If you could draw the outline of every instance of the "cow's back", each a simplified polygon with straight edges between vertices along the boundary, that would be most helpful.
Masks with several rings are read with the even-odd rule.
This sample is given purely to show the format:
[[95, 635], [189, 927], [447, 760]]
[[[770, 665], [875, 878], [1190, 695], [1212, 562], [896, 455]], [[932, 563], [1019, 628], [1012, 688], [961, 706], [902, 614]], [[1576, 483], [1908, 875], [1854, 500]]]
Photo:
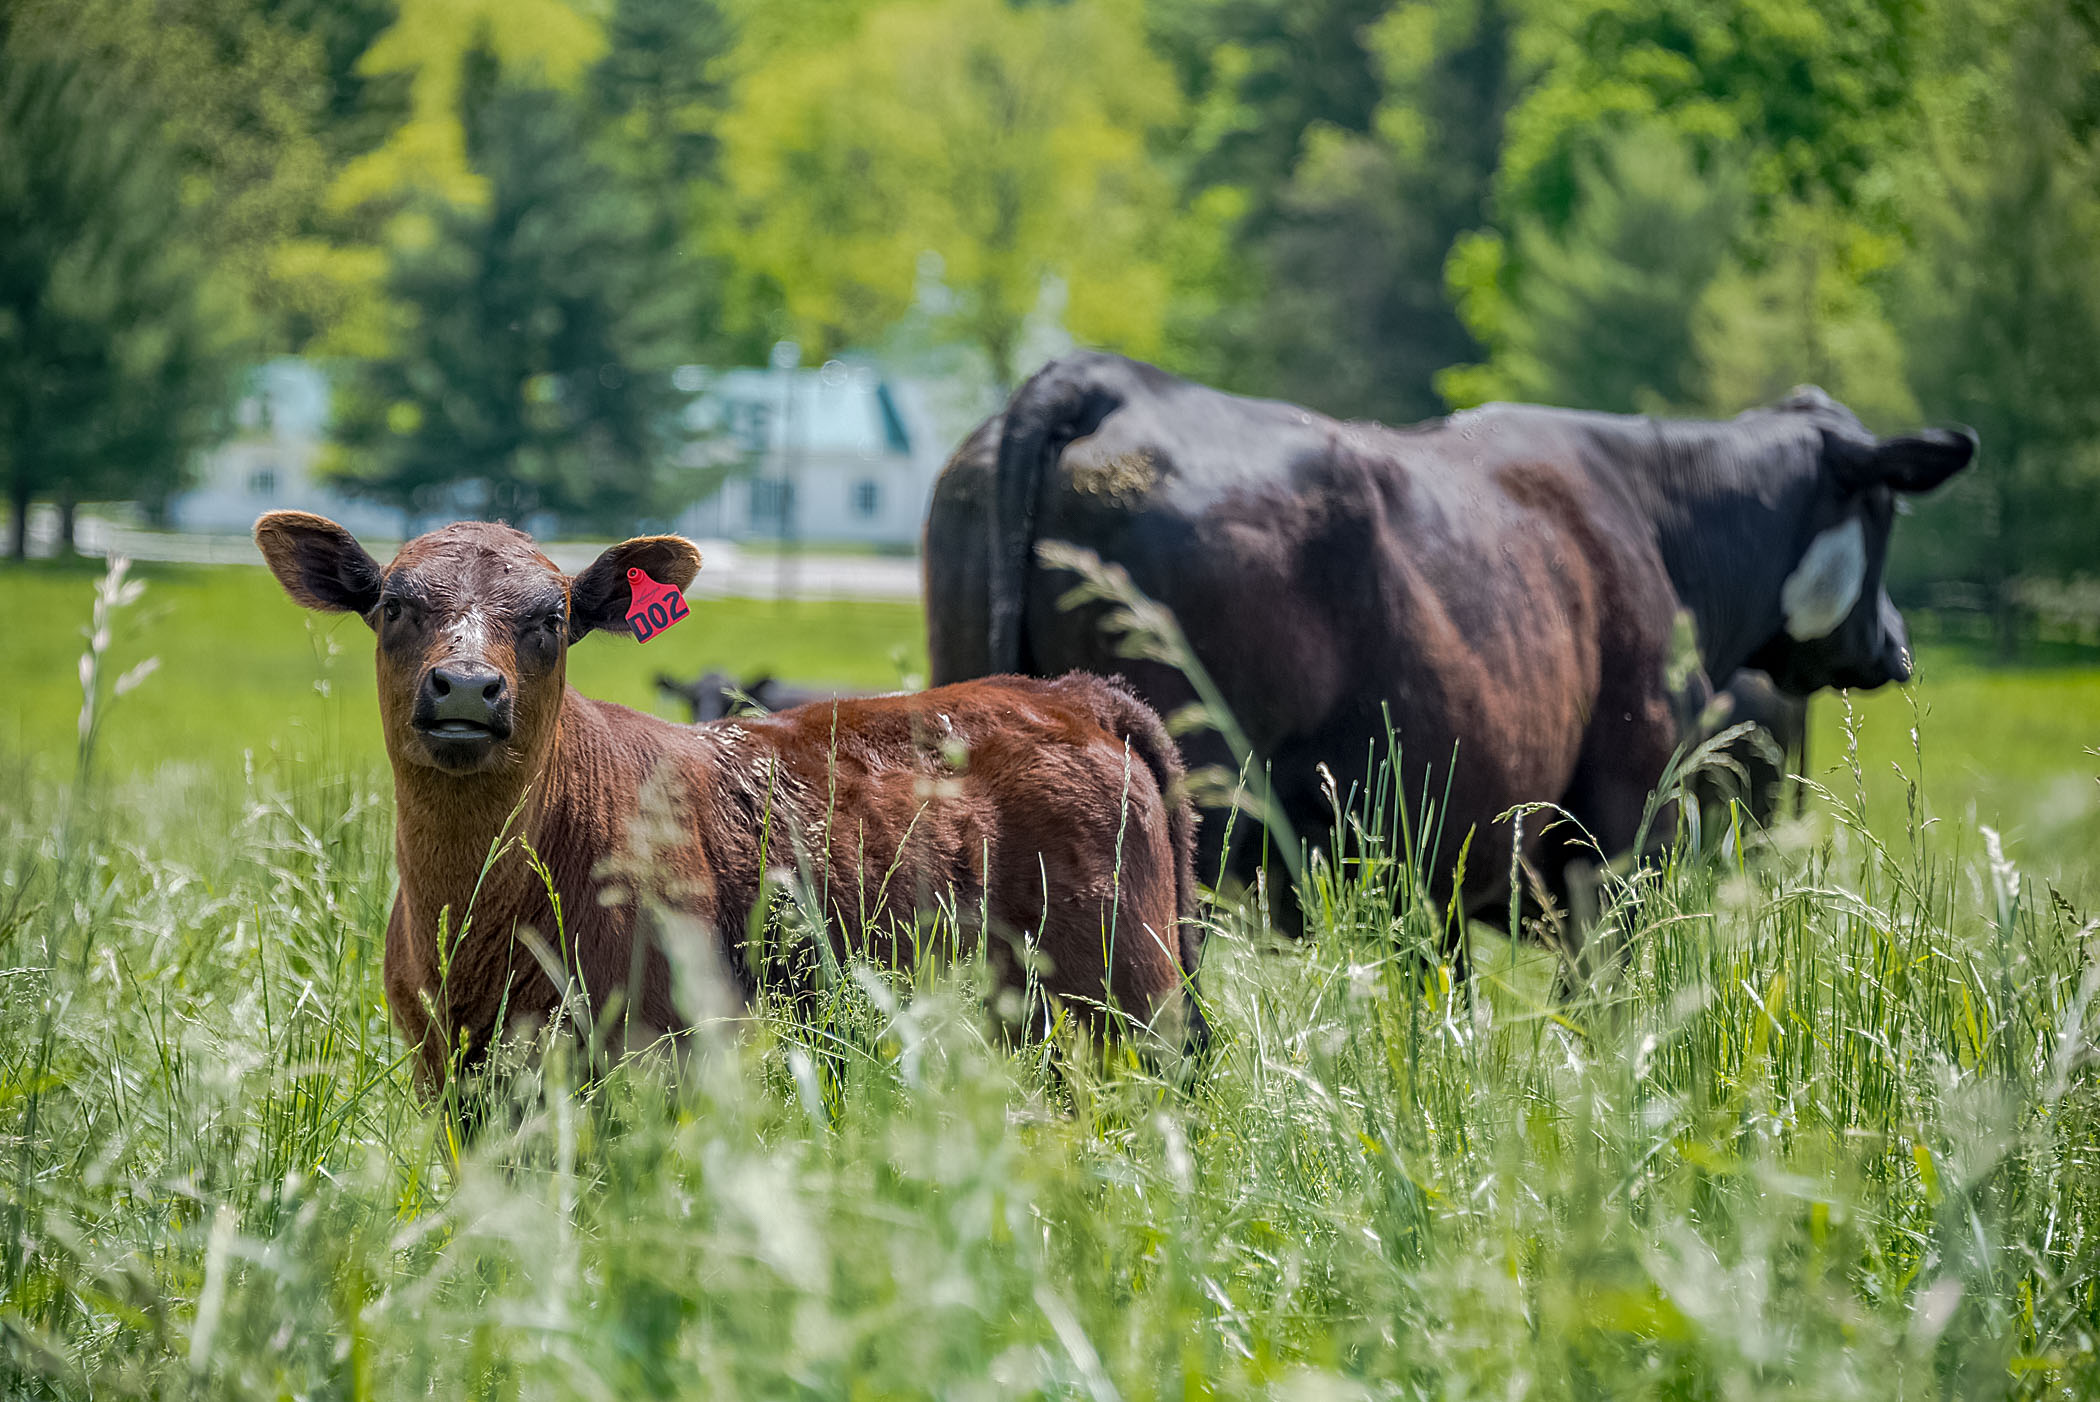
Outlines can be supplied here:
[[[1118, 376], [1113, 365], [1097, 369], [1120, 398], [1115, 409], [1045, 463], [1035, 502], [1034, 539], [1072, 541], [1127, 571], [1137, 589], [1166, 606], [1272, 776], [1301, 838], [1318, 837], [1331, 816], [1319, 792], [1321, 764], [1347, 787], [1387, 754], [1388, 721], [1403, 750], [1410, 790], [1441, 790], [1454, 755], [1446, 861], [1471, 826], [1526, 800], [1563, 793], [1581, 761], [1599, 707], [1619, 705], [1632, 725], [1647, 722], [1648, 699], [1610, 695], [1613, 670], [1642, 670], [1668, 641], [1669, 585], [1635, 512], [1598, 477], [1594, 417], [1497, 406], [1405, 430], [1338, 422], [1290, 405], [1237, 398], [1152, 373]], [[1125, 652], [1101, 627], [1106, 609], [1062, 607], [1072, 576], [1036, 567], [1027, 572], [1019, 665], [1039, 675], [1074, 668], [1122, 674], [1163, 715], [1197, 698], [1180, 667]], [[1214, 730], [1183, 734], [1189, 766], [1237, 769], [1239, 760]], [[1216, 875], [1221, 823], [1204, 838], [1203, 874]], [[929, 616], [957, 616], [957, 602], [929, 593]]]
[[[1529, 794], [1565, 781], [1609, 653], [1623, 649], [1603, 600], [1656, 589], [1663, 579], [1617, 502], [1600, 496], [1563, 428], [1516, 411], [1477, 412], [1408, 431], [1304, 417], [1283, 435], [1234, 421], [1227, 396], [1195, 448], [1174, 443], [1151, 414], [1117, 415], [1066, 451], [1045, 494], [1038, 534], [1087, 546], [1128, 571], [1139, 590], [1167, 605], [1258, 751], [1358, 752], [1390, 714], [1403, 745], [1442, 758], [1463, 745], [1491, 787]], [[1026, 653], [1032, 668], [1125, 671], [1162, 710], [1185, 698], [1183, 687], [1121, 657], [1094, 614], [1060, 608], [1070, 577], [1037, 571], [1028, 598]], [[1222, 471], [1218, 460], [1241, 441], [1241, 462]]]
[[1050, 679], [997, 677], [912, 694], [822, 702], [735, 724], [781, 762], [781, 811], [839, 930], [863, 929], [863, 949], [879, 958], [911, 958], [897, 937], [913, 930], [922, 911], [945, 907], [967, 928], [986, 914], [994, 927], [993, 961], [1004, 975], [1019, 977], [1006, 937], [1037, 940], [1051, 967], [1043, 982], [1052, 992], [1083, 999], [1106, 983], [1125, 1007], [1149, 1018], [1180, 998], [1193, 972], [1194, 943], [1184, 943], [1184, 919], [1193, 913], [1191, 858], [1193, 816], [1165, 730], [1145, 706], [1106, 678], [1081, 676]]

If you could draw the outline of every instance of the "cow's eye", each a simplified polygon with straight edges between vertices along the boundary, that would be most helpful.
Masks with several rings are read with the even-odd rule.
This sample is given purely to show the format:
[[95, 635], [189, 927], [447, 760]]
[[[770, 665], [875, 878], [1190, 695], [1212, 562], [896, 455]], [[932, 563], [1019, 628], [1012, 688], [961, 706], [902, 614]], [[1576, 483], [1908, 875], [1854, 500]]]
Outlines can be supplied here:
[[388, 599], [383, 602], [382, 610], [385, 620], [389, 622], [398, 621], [402, 611], [402, 605], [398, 599]]

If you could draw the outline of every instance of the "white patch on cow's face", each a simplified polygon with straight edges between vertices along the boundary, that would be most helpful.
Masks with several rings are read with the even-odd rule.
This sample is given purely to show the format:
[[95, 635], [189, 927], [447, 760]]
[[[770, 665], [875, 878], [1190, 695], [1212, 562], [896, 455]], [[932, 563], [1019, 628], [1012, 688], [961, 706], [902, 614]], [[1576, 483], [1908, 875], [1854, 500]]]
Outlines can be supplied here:
[[1787, 634], [1799, 642], [1825, 637], [1839, 626], [1858, 601], [1865, 581], [1867, 558], [1864, 524], [1856, 515], [1837, 526], [1825, 530], [1816, 537], [1782, 587], [1781, 601]]
[[478, 604], [469, 604], [466, 610], [448, 629], [453, 641], [456, 655], [480, 659], [484, 654], [487, 644], [487, 632], [486, 621]]

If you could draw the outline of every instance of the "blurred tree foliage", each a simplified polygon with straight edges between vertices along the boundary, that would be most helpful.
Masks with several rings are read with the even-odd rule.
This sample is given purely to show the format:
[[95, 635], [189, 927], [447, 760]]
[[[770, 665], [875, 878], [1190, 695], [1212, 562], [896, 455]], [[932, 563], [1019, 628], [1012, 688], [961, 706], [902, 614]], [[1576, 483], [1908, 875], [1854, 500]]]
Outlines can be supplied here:
[[11, 509], [10, 552], [23, 555], [30, 503], [47, 497], [60, 503], [63, 544], [72, 545], [73, 506], [85, 499], [126, 497], [153, 502], [175, 487], [225, 402], [241, 309], [239, 242], [218, 235], [205, 216], [218, 210], [185, 194], [187, 129], [153, 109], [85, 32], [58, 25], [32, 26], [17, 19], [0, 34], [0, 465]]
[[1652, 118], [1587, 147], [1573, 168], [1580, 195], [1557, 225], [1536, 211], [1512, 220], [1508, 232], [1476, 234], [1460, 245], [1451, 263], [1466, 320], [1495, 354], [1487, 365], [1451, 368], [1439, 378], [1446, 395], [1462, 403], [1498, 398], [1576, 405], [1619, 412], [1664, 412], [1700, 404], [1703, 373], [1694, 345], [1693, 312], [1724, 261], [1740, 223], [1744, 201], [1741, 173], [1717, 160], [1701, 171], [1687, 142]]
[[214, 271], [239, 297], [234, 332], [256, 349], [284, 350], [296, 345], [304, 291], [277, 256], [284, 244], [303, 229], [328, 179], [328, 156], [320, 140], [322, 56], [319, 46], [294, 29], [273, 22], [253, 0], [24, 0], [13, 21], [18, 33], [65, 45], [112, 95], [110, 106], [89, 116], [90, 125], [120, 131], [126, 121], [149, 122], [174, 159], [180, 202], [193, 214], [190, 237], [202, 243]]
[[1947, 7], [1945, 43], [1968, 62], [1948, 61], [1928, 97], [1927, 160], [1919, 162], [1918, 232], [1899, 308], [1917, 398], [1934, 411], [1974, 424], [1986, 445], [1976, 469], [1922, 507], [1905, 573], [1913, 579], [1968, 585], [1990, 612], [2003, 648], [2018, 636], [2036, 584], [2099, 575], [2094, 542], [2100, 535], [2100, 10], [2076, 0], [2035, 0], [2023, 4], [1957, 3]]
[[[1522, 92], [1507, 116], [1489, 225], [1457, 240], [1448, 272], [1463, 315], [1490, 354], [1485, 363], [1446, 371], [1439, 385], [1455, 404], [1494, 398], [1537, 398], [1619, 410], [1716, 408], [1706, 367], [1694, 356], [1695, 326], [1708, 284], [1741, 252], [1759, 273], [1789, 261], [1782, 247], [1801, 225], [1779, 216], [1790, 202], [1807, 201], [1859, 221], [1896, 221], [1902, 213], [1877, 164], [1917, 113], [1912, 87], [1925, 45], [1925, 10], [1904, 0], [1760, 0], [1726, 7], [1687, 0], [1572, 0], [1540, 10], [1524, 27]], [[1754, 314], [1757, 293], [1739, 287], [1703, 308], [1709, 323]], [[1568, 316], [1602, 316], [1601, 342], [1585, 348]], [[1738, 363], [1728, 371], [1734, 385], [1766, 378]], [[1644, 363], [1601, 369], [1584, 361], [1628, 356]], [[1825, 309], [1811, 300], [1788, 313], [1818, 320]], [[1733, 345], [1733, 333], [1708, 327], [1707, 345]]]
[[780, 0], [769, 22], [787, 32], [750, 58], [723, 130], [728, 207], [720, 235], [735, 261], [781, 309], [783, 328], [820, 355], [873, 339], [923, 295], [942, 324], [983, 353], [996, 384], [1012, 385], [1023, 328], [1053, 280], [1062, 285], [1064, 322], [1079, 338], [1157, 353], [1170, 280], [1159, 246], [1173, 212], [1172, 189], [1148, 151], [1148, 133], [1174, 117], [1179, 97], [1169, 73], [1146, 46], [1131, 7], [1108, 0], [1019, 5], [1003, 0], [896, 0], [827, 26], [837, 7], [820, 0], [800, 25], [780, 16], [799, 0]]
[[1333, 412], [1411, 421], [1445, 407], [1432, 382], [1439, 369], [1477, 353], [1446, 292], [1443, 266], [1454, 237], [1483, 221], [1510, 93], [1512, 18], [1500, 0], [1441, 0], [1400, 6], [1378, 0], [1155, 0], [1155, 26], [1194, 98], [1185, 140], [1190, 183], [1207, 196], [1230, 191], [1241, 209], [1234, 250], [1243, 287], [1192, 340], [1207, 346], [1190, 367], [1234, 388], [1307, 400]]
[[463, 507], [517, 522], [545, 512], [615, 531], [667, 508], [673, 473], [671, 373], [689, 347], [680, 286], [644, 198], [593, 148], [584, 106], [507, 72], [493, 51], [474, 50], [462, 66], [463, 147], [477, 199], [461, 204], [428, 189], [407, 204], [397, 222], [388, 288], [398, 312], [388, 353], [361, 361], [337, 394], [340, 481], [418, 516]]
[[[250, 349], [318, 354], [340, 365], [345, 467], [387, 500], [429, 501], [476, 480], [509, 510], [659, 511], [675, 495], [663, 370], [681, 360], [758, 363], [782, 336], [819, 355], [931, 337], [965, 347], [987, 384], [1011, 385], [1059, 334], [1144, 356], [1238, 390], [1296, 398], [1330, 411], [1403, 422], [1492, 396], [1670, 413], [1729, 413], [1817, 381], [1881, 428], [1951, 418], [1983, 431], [1982, 461], [1903, 532], [1893, 577], [1908, 597], [1970, 602], [2014, 638], [2046, 591], [2093, 572], [2088, 542], [2100, 516], [2100, 13], [2086, 0], [966, 0], [15, 0], [7, 31], [61, 45], [94, 91], [117, 94], [97, 141], [170, 171], [167, 260], [218, 313], [214, 333]], [[38, 449], [31, 495], [164, 492], [180, 463], [160, 454], [150, 490]], [[83, 239], [101, 215], [54, 207], [34, 237]]]
[[695, 357], [732, 363], [763, 360], [769, 347], [763, 326], [728, 300], [736, 268], [711, 236], [721, 188], [721, 126], [730, 100], [731, 62], [738, 31], [732, 13], [713, 0], [620, 0], [607, 20], [605, 55], [590, 75], [589, 99], [601, 131], [604, 155], [622, 171], [648, 222], [652, 261], [679, 290]]

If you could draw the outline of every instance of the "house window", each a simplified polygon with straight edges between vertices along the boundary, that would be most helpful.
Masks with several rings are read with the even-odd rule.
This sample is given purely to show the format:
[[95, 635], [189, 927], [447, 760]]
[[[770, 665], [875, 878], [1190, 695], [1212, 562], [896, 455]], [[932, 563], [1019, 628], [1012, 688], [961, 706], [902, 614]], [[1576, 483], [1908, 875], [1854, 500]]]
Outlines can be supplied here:
[[273, 497], [276, 493], [278, 484], [277, 473], [274, 467], [263, 467], [250, 472], [248, 479], [248, 492], [253, 496], [266, 498]]
[[793, 484], [784, 479], [760, 477], [751, 481], [750, 512], [753, 523], [777, 526], [784, 524], [793, 506]]
[[862, 520], [872, 519], [879, 515], [881, 507], [881, 491], [879, 482], [870, 478], [863, 478], [853, 484], [851, 496], [853, 515]]
[[769, 405], [759, 402], [748, 402], [741, 404], [731, 404], [728, 409], [732, 433], [738, 438], [741, 447], [748, 453], [763, 453], [768, 446], [771, 436], [771, 410]]

